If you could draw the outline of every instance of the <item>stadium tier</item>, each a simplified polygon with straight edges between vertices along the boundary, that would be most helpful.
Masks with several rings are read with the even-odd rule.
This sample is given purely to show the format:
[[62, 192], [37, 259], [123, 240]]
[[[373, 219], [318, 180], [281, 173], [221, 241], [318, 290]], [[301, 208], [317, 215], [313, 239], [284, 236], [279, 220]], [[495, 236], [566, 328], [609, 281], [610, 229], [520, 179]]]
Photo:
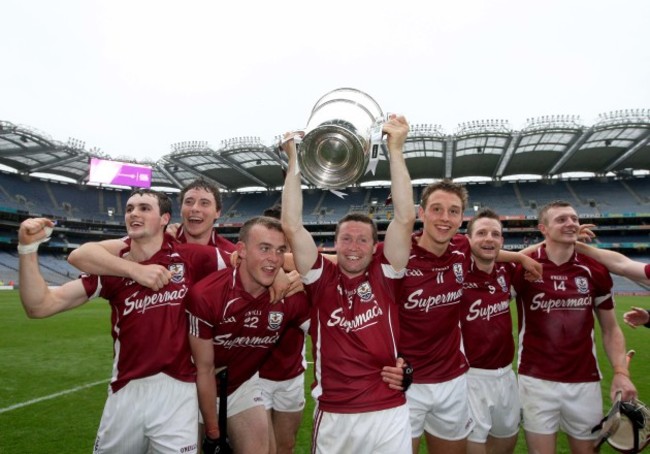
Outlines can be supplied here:
[[[639, 174], [650, 170], [650, 109], [627, 109], [603, 114], [591, 125], [584, 124], [579, 117], [563, 115], [531, 118], [521, 130], [514, 130], [504, 120], [484, 120], [461, 123], [453, 134], [446, 133], [438, 125], [412, 124], [403, 153], [414, 184], [414, 210], [424, 185], [417, 182], [448, 178], [473, 180], [465, 184], [471, 197], [464, 214], [467, 220], [481, 207], [491, 207], [503, 217], [506, 248], [516, 250], [542, 239], [536, 227], [537, 210], [549, 201], [561, 199], [573, 204], [583, 223], [594, 223], [600, 246], [621, 250], [631, 254], [645, 252], [650, 245], [650, 176]], [[43, 250], [63, 255], [86, 241], [121, 237], [125, 234], [123, 208], [130, 191], [125, 188], [88, 185], [89, 160], [94, 157], [108, 158], [95, 150], [87, 151], [80, 141], [59, 142], [33, 128], [0, 121], [0, 248], [9, 252], [3, 258], [8, 264], [16, 244], [16, 228], [28, 216], [46, 216], [57, 220], [55, 234]], [[202, 141], [183, 142], [172, 145], [173, 151], [154, 162], [127, 162], [151, 166], [151, 186], [178, 190], [198, 177], [206, 178], [221, 188], [223, 205], [217, 226], [223, 236], [235, 242], [241, 222], [280, 202], [286, 156], [277, 152], [274, 140], [267, 146], [260, 138], [250, 136], [224, 140], [218, 148]], [[375, 173], [366, 173], [357, 183], [340, 194], [316, 188], [305, 181], [303, 221], [322, 247], [332, 247], [336, 221], [348, 212], [366, 212], [377, 221], [381, 237], [393, 214], [389, 190], [384, 184], [390, 179], [388, 162], [381, 155]], [[173, 194], [173, 222], [180, 222], [178, 197]], [[575, 171], [597, 176], [586, 178], [566, 178]], [[45, 174], [68, 178], [69, 182], [46, 178]], [[5, 267], [0, 269], [0, 279], [12, 272]]]

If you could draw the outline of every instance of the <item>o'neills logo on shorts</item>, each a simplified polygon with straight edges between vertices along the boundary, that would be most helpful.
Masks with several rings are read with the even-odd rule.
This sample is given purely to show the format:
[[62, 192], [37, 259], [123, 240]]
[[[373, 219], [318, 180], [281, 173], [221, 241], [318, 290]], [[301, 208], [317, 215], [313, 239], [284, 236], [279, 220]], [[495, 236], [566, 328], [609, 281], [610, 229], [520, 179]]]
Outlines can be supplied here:
[[193, 453], [197, 452], [198, 447], [198, 443], [194, 443], [196, 444], [189, 445], [181, 448], [180, 451], [181, 454], [186, 453]]

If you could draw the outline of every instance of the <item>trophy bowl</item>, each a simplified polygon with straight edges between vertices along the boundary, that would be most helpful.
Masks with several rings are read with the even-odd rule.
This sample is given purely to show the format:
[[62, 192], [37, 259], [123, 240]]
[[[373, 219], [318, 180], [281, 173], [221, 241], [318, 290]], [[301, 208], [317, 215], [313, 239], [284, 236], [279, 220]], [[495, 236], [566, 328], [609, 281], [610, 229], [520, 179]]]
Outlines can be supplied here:
[[351, 88], [339, 88], [328, 93], [319, 99], [312, 110], [298, 154], [298, 160], [303, 176], [317, 187], [327, 189], [341, 189], [353, 184], [364, 174], [368, 165], [372, 130], [383, 122], [383, 112], [375, 100], [364, 92]]

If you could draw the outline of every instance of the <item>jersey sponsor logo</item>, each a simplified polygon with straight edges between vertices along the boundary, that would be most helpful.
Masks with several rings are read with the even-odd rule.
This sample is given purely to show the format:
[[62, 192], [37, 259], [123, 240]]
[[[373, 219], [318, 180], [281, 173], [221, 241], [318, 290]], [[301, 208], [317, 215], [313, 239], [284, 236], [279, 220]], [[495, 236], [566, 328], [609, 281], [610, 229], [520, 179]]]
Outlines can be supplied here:
[[284, 314], [283, 312], [275, 311], [270, 311], [268, 315], [268, 328], [273, 331], [278, 330], [281, 326], [283, 320]]
[[330, 318], [327, 322], [327, 326], [333, 327], [340, 326], [347, 334], [351, 331], [355, 331], [366, 328], [378, 322], [376, 319], [384, 313], [378, 305], [374, 305], [374, 306], [361, 313], [357, 314], [353, 319], [348, 320], [343, 313], [343, 309], [339, 308], [335, 310], [330, 314]]
[[554, 310], [583, 310], [584, 308], [588, 308], [592, 306], [592, 297], [588, 296], [576, 298], [559, 298], [555, 299], [551, 298], [545, 298], [545, 293], [541, 292], [534, 296], [530, 308], [532, 310], [541, 310], [549, 313]]
[[467, 321], [473, 321], [479, 318], [486, 321], [489, 321], [491, 317], [502, 315], [509, 313], [509, 301], [507, 300], [483, 307], [481, 307], [482, 299], [478, 299], [470, 306], [468, 314], [466, 318]]
[[357, 287], [356, 292], [359, 296], [362, 302], [367, 302], [373, 299], [373, 295], [371, 286], [370, 286], [369, 282], [366, 281], [362, 283]]
[[420, 298], [424, 290], [420, 289], [407, 296], [407, 301], [404, 305], [404, 308], [408, 310], [413, 309], [418, 309], [421, 311], [427, 312], [436, 307], [458, 304], [462, 295], [462, 289], [437, 295], [431, 295], [426, 298]]
[[160, 292], [145, 296], [142, 298], [132, 299], [137, 293], [126, 298], [124, 302], [125, 306], [123, 314], [125, 316], [134, 311], [134, 310], [143, 314], [149, 309], [172, 305], [179, 305], [187, 293], [188, 289], [184, 284], [182, 288], [171, 291]]
[[463, 265], [460, 263], [454, 263], [453, 266], [453, 270], [456, 278], [456, 282], [458, 283], [462, 283], [464, 279], [463, 272]]
[[183, 263], [174, 263], [170, 264], [168, 268], [172, 275], [171, 280], [174, 283], [181, 283], [184, 279], [184, 275], [185, 267]]
[[576, 285], [577, 288], [580, 293], [585, 294], [589, 293], [589, 287], [588, 280], [584, 277], [575, 277], [575, 281]]
[[280, 334], [276, 333], [266, 336], [237, 336], [233, 338], [233, 333], [228, 333], [214, 336], [213, 343], [216, 346], [220, 346], [229, 349], [239, 347], [268, 348], [273, 345], [279, 340]]

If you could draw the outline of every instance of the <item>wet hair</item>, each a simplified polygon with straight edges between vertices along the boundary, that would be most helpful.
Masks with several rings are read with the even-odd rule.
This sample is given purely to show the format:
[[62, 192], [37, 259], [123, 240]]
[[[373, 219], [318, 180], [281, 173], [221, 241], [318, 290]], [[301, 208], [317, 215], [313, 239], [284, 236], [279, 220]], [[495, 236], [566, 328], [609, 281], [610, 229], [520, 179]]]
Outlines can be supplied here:
[[342, 224], [346, 222], [359, 222], [367, 224], [371, 226], [372, 230], [373, 243], [377, 244], [378, 240], [378, 232], [377, 227], [374, 221], [367, 215], [363, 213], [349, 213], [339, 220], [336, 227], [335, 234], [335, 241], [337, 240], [340, 229]]
[[183, 203], [185, 195], [189, 190], [194, 189], [202, 189], [212, 193], [214, 197], [217, 211], [221, 211], [222, 207], [222, 202], [220, 189], [215, 185], [202, 178], [198, 178], [183, 187], [179, 195], [181, 204]]
[[142, 188], [133, 190], [129, 196], [129, 198], [135, 195], [151, 195], [157, 198], [160, 212], [161, 216], [168, 213], [171, 219], [172, 211], [172, 203], [170, 197], [166, 194], [162, 192], [150, 189], [146, 189]]
[[239, 234], [239, 241], [246, 243], [251, 229], [256, 225], [260, 225], [270, 230], [275, 230], [280, 232], [284, 234], [281, 222], [277, 219], [272, 217], [266, 216], [257, 216], [247, 220], [240, 229]]
[[493, 210], [489, 208], [483, 208], [478, 211], [474, 217], [468, 222], [467, 229], [467, 234], [471, 236], [474, 222], [480, 219], [484, 218], [497, 220], [502, 228], [502, 224], [497, 213]]
[[538, 214], [538, 223], [546, 225], [547, 220], [546, 219], [547, 214], [550, 209], [555, 208], [562, 208], [569, 207], [574, 208], [569, 202], [561, 200], [556, 200], [551, 202], [550, 202], [545, 205], [539, 209]]
[[463, 212], [468, 204], [468, 192], [465, 187], [449, 179], [446, 179], [433, 183], [427, 186], [422, 193], [420, 205], [425, 210], [429, 198], [432, 193], [439, 190], [457, 195], [460, 198]]

